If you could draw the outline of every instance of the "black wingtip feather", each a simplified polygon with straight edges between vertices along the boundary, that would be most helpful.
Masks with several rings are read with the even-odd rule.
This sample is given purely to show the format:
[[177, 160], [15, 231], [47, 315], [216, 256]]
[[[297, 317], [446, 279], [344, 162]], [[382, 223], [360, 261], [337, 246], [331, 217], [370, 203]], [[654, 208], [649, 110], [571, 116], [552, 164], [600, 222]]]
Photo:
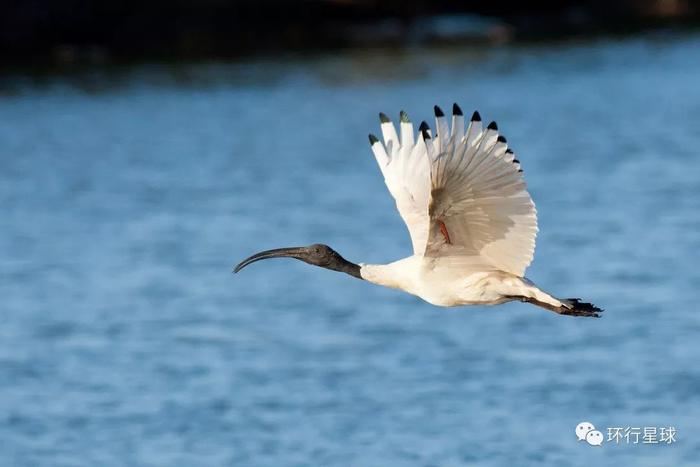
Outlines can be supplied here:
[[436, 105], [434, 107], [434, 111], [435, 115], [437, 118], [444, 117], [444, 113], [440, 107]]
[[482, 120], [480, 115], [478, 111], [474, 111], [474, 112], [471, 118], [471, 121], [475, 122], [479, 122]]
[[370, 145], [372, 145], [378, 142], [378, 138], [374, 135], [373, 134], [369, 134], [369, 139]]
[[403, 123], [410, 123], [410, 120], [407, 113], [406, 112], [402, 110], [401, 112], [400, 110], [400, 121]]
[[385, 113], [381, 112], [379, 114], [379, 118], [381, 123], [388, 123], [391, 121], [387, 115]]
[[462, 116], [463, 114], [462, 110], [457, 103], [454, 103], [453, 105], [453, 109], [452, 111], [453, 115], [458, 116]]
[[513, 162], [514, 164], [518, 164], [521, 162], [517, 159], [513, 159], [512, 163]]
[[497, 139], [497, 142], [503, 143], [507, 143], [507, 141], [505, 137], [501, 135], [499, 135]]
[[487, 127], [487, 129], [497, 131], [498, 129], [498, 127], [495, 121], [492, 121]]
[[429, 125], [424, 121], [420, 124], [419, 128], [419, 132], [420, 130], [425, 140], [430, 139], [430, 136], [428, 132], [429, 130]]

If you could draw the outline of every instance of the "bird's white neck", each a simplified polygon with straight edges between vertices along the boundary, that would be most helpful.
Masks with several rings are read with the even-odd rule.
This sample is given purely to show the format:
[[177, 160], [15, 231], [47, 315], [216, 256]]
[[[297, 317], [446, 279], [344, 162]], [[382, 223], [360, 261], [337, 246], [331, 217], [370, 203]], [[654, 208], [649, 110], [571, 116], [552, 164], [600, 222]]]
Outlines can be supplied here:
[[362, 279], [366, 280], [375, 284], [398, 289], [413, 293], [416, 273], [417, 273], [415, 257], [410, 257], [387, 264], [360, 264], [360, 272]]

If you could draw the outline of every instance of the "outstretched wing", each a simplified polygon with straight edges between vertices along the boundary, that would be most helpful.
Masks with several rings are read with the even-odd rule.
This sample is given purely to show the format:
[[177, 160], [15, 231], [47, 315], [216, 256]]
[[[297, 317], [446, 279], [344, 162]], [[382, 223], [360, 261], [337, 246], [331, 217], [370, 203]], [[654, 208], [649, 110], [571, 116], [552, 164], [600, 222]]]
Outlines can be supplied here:
[[505, 138], [499, 135], [496, 123], [492, 123], [483, 131], [480, 115], [475, 112], [465, 132], [461, 110], [455, 105], [453, 109], [453, 122], [451, 132], [441, 111], [436, 107], [438, 135], [434, 140], [427, 138], [425, 142], [431, 165], [431, 197], [429, 203], [430, 230], [424, 256], [469, 256], [478, 255], [496, 268], [521, 277], [533, 258], [537, 231], [537, 218], [535, 206], [526, 188], [519, 162], [508, 148]]
[[[402, 118], [401, 137], [400, 143], [392, 124], [383, 116], [382, 121], [385, 145], [370, 137], [374, 151], [390, 191], [396, 200], [399, 211], [410, 231], [415, 253], [429, 257], [451, 257], [465, 266], [484, 263], [522, 277], [533, 256], [537, 231], [537, 220], [535, 206], [526, 188], [518, 162], [493, 122], [484, 131], [479, 114], [475, 112], [466, 130], [462, 111], [454, 104], [451, 129], [441, 109], [435, 108], [437, 133], [434, 138], [424, 122], [417, 141], [413, 142], [413, 128], [407, 118]], [[412, 148], [406, 152], [403, 146]]]

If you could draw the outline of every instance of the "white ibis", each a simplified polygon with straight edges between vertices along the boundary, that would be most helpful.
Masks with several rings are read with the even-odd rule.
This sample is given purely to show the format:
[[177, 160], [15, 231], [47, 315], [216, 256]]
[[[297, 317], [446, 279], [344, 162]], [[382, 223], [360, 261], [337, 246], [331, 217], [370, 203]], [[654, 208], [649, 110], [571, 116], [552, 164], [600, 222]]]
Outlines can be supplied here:
[[421, 124], [416, 139], [413, 125], [404, 111], [400, 112], [400, 133], [385, 114], [379, 113], [383, 142], [370, 133], [369, 141], [388, 188], [409, 231], [414, 255], [388, 264], [354, 264], [326, 245], [316, 244], [306, 247], [283, 248], [259, 252], [235, 266], [234, 273], [261, 259], [287, 257], [339, 272], [380, 285], [403, 290], [437, 306], [494, 305], [516, 300], [531, 303], [562, 315], [596, 317], [604, 310], [575, 298], [559, 299], [543, 291], [523, 275], [532, 260], [538, 231], [536, 209], [523, 178], [520, 164], [493, 121], [483, 130], [480, 114], [475, 111], [467, 126], [459, 105], [454, 104], [451, 126], [440, 108], [435, 105], [436, 131], [433, 135], [426, 121]]

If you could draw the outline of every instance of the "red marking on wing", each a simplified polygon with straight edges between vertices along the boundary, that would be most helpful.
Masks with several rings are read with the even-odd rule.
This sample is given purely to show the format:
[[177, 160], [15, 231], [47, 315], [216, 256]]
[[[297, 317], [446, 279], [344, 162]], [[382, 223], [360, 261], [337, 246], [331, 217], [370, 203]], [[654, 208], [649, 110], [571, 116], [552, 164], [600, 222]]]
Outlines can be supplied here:
[[451, 244], [451, 242], [450, 237], [445, 224], [443, 221], [438, 221], [439, 227], [442, 234], [447, 244]]

